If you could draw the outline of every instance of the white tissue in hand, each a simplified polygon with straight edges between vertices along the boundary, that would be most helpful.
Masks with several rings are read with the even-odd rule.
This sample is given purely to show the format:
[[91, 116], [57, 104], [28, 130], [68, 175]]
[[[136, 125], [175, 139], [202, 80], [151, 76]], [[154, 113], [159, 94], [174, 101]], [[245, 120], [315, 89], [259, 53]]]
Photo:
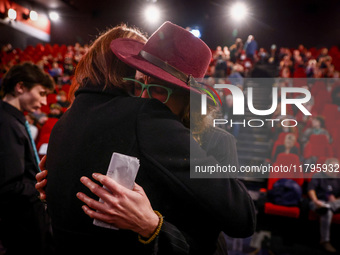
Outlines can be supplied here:
[[[122, 154], [113, 152], [106, 176], [107, 175], [121, 185], [127, 188], [132, 190], [134, 186], [135, 179], [139, 168], [139, 161], [137, 158]], [[102, 227], [119, 230], [117, 228], [107, 223], [94, 219], [93, 224], [97, 226]], [[99, 202], [103, 203], [104, 201], [100, 198]], [[104, 186], [105, 189], [108, 190], [107, 187]]]

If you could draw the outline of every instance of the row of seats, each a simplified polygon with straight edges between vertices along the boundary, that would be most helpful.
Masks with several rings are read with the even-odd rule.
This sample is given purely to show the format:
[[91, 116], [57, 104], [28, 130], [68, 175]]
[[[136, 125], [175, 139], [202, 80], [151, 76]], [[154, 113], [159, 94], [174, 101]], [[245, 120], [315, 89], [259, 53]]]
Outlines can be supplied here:
[[[295, 181], [302, 189], [304, 183], [308, 184], [312, 177], [314, 172], [305, 173], [300, 171], [296, 171], [293, 175], [290, 173], [286, 175], [281, 172], [270, 172], [268, 177], [267, 188], [259, 190], [263, 193], [267, 193], [272, 190], [274, 185], [278, 180], [283, 178], [287, 179], [291, 179]], [[264, 205], [264, 211], [266, 214], [273, 215], [288, 217], [293, 218], [299, 218], [301, 211], [301, 206], [287, 206], [275, 204], [271, 202], [267, 201]], [[277, 161], [273, 165], [273, 167], [280, 165], [290, 167], [291, 165], [296, 166], [297, 170], [301, 164], [300, 160], [298, 156], [294, 154], [288, 154], [282, 153], [278, 155]], [[314, 212], [309, 210], [308, 219], [311, 220], [318, 220], [318, 215]], [[340, 225], [340, 214], [334, 214], [332, 222]], [[323, 164], [327, 157], [320, 157], [317, 164]]]

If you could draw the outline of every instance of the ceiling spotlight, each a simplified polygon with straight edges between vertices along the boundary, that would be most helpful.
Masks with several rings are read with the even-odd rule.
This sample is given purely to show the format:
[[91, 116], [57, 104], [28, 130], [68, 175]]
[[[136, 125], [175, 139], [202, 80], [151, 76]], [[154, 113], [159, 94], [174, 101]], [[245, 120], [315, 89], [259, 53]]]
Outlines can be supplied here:
[[239, 21], [243, 19], [247, 16], [248, 12], [246, 5], [242, 3], [236, 3], [231, 7], [230, 12], [231, 15], [234, 20]]
[[152, 23], [156, 23], [160, 18], [160, 10], [155, 6], [150, 6], [145, 9], [145, 17], [148, 22]]
[[52, 21], [57, 21], [59, 18], [59, 14], [58, 13], [53, 11], [54, 12], [50, 12], [49, 15], [49, 16]]
[[34, 21], [38, 20], [38, 13], [36, 11], [32, 10], [31, 10], [29, 15], [30, 19]]
[[17, 13], [14, 9], [10, 8], [8, 11], [8, 18], [12, 20], [15, 20], [17, 17]]

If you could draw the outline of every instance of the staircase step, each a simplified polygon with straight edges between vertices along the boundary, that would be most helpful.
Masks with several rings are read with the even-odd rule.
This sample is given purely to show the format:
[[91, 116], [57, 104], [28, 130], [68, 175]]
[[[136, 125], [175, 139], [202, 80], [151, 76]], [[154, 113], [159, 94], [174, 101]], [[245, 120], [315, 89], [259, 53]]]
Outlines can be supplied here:
[[[250, 162], [257, 161], [262, 162], [267, 158], [262, 156], [244, 155], [239, 155], [238, 158], [239, 156], [239, 161], [252, 161]], [[251, 164], [246, 164], [249, 165], [253, 165]]]
[[[268, 136], [270, 130], [265, 126], [266, 124], [265, 120], [264, 123], [265, 123], [263, 127], [257, 127], [259, 128], [251, 127], [241, 127], [240, 132], [242, 134], [259, 134]], [[253, 124], [255, 124], [254, 122]]]
[[250, 142], [242, 141], [241, 142], [237, 142], [237, 148], [252, 148], [259, 149], [263, 150], [268, 151], [270, 148], [269, 144], [265, 142], [249, 141]]
[[266, 157], [268, 154], [268, 149], [266, 148], [257, 148], [254, 146], [250, 147], [237, 147], [237, 150], [239, 154], [244, 154], [242, 155], [248, 154], [255, 155], [255, 154], [261, 157]]
[[269, 141], [268, 136], [269, 135], [255, 134], [240, 134], [238, 138], [236, 139], [239, 140], [245, 140], [262, 142], [267, 142]]
[[[265, 116], [259, 116], [252, 113], [249, 109], [247, 103], [247, 94], [245, 94], [245, 115], [241, 118], [246, 120], [246, 127], [241, 126], [239, 135], [237, 139], [237, 148], [240, 165], [261, 165], [270, 153], [269, 140], [271, 121], [266, 121], [266, 119], [271, 119], [271, 115]], [[274, 79], [252, 79], [254, 80], [247, 79], [244, 86], [246, 93], [248, 86], [253, 88], [252, 102], [255, 109], [260, 110], [268, 110], [272, 105], [272, 86], [274, 83]], [[261, 119], [265, 124], [261, 127], [248, 127], [248, 121], [253, 119]], [[254, 121], [249, 124], [253, 125], [258, 125], [262, 123]], [[273, 74], [277, 70], [271, 70]]]
[[264, 159], [268, 157], [268, 150], [264, 150], [260, 149], [251, 148], [251, 150], [248, 149], [250, 148], [244, 149], [237, 148], [237, 150], [239, 157], [244, 157], [242, 158], [249, 156], [252, 158], [259, 158]]
[[268, 146], [268, 142], [259, 141], [247, 140], [241, 140], [236, 143], [239, 145], [246, 145], [250, 146], [248, 145], [264, 146]]

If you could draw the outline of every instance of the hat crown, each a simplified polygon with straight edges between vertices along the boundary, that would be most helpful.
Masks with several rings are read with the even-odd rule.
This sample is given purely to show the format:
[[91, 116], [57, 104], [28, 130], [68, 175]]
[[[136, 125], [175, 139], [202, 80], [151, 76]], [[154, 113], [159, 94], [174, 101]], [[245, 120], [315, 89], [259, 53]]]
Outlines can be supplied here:
[[188, 31], [170, 22], [165, 22], [158, 30], [153, 33], [142, 49], [152, 55], [160, 59], [184, 73], [188, 75], [191, 75], [196, 78], [203, 78], [210, 62], [211, 58], [211, 52], [208, 46], [203, 41], [196, 37]]

